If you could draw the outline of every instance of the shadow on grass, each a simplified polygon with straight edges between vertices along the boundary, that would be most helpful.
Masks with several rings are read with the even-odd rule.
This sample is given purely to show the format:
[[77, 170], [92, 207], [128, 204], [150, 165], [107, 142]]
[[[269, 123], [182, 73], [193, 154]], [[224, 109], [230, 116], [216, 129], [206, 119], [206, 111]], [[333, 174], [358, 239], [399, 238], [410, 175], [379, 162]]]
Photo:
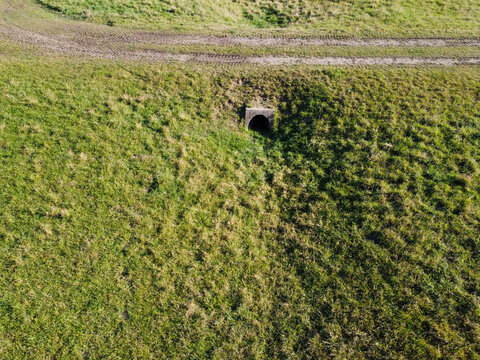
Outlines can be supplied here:
[[[352, 354], [359, 352], [370, 358], [393, 358], [400, 353], [407, 357], [434, 356], [436, 347], [449, 354], [448, 338], [434, 330], [437, 315], [444, 312], [452, 315], [443, 319], [453, 329], [465, 335], [465, 340], [474, 338], [473, 331], [460, 330], [458, 319], [471, 322], [477, 316], [471, 311], [458, 311], [465, 308], [453, 305], [440, 282], [457, 282], [454, 269], [443, 270], [442, 276], [438, 277], [439, 268], [432, 268], [431, 260], [445, 256], [441, 248], [451, 232], [468, 244], [472, 233], [468, 225], [458, 225], [458, 216], [465, 215], [465, 210], [448, 210], [446, 205], [440, 208], [434, 195], [427, 192], [431, 168], [413, 155], [425, 145], [409, 139], [417, 135], [402, 126], [391, 126], [381, 119], [392, 115], [378, 113], [373, 100], [367, 117], [352, 111], [342, 97], [335, 97], [323, 86], [294, 88], [280, 102], [278, 123], [274, 131], [264, 134], [264, 146], [272, 164], [267, 180], [276, 191], [281, 205], [281, 223], [277, 231], [277, 240], [285, 255], [285, 262], [299, 277], [310, 308], [307, 321], [300, 321], [296, 318], [279, 319], [271, 349], [278, 348], [287, 328], [296, 328], [295, 350], [306, 351], [311, 357], [333, 355], [345, 347], [350, 348]], [[444, 204], [471, 196], [460, 185], [441, 199]], [[417, 309], [425, 297], [432, 298], [432, 306]], [[465, 293], [457, 294], [463, 301], [472, 304], [473, 298]], [[447, 177], [439, 176], [439, 182], [454, 187]], [[419, 248], [426, 249], [423, 260], [417, 259]], [[429, 253], [432, 243], [436, 251]]]

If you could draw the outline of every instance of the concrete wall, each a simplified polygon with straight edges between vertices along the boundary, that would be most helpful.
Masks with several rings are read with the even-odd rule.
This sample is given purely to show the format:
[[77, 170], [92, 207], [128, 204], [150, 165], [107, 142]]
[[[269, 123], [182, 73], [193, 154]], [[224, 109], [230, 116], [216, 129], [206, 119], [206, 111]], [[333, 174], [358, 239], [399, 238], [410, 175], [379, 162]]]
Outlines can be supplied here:
[[245, 123], [248, 130], [250, 122], [256, 115], [261, 115], [266, 117], [270, 124], [270, 129], [273, 125], [273, 124], [275, 112], [273, 109], [259, 108], [246, 108], [245, 117]]

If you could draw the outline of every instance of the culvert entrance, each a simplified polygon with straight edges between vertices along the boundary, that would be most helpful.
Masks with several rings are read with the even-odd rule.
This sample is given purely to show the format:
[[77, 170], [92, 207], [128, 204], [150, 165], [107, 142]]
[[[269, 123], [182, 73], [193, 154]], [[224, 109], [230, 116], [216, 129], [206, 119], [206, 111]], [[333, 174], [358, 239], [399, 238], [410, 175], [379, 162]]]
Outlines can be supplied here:
[[248, 125], [248, 130], [258, 131], [262, 132], [263, 131], [269, 131], [270, 129], [270, 123], [268, 119], [265, 116], [261, 115], [255, 115], [251, 120]]
[[246, 108], [245, 113], [245, 118], [246, 126], [248, 130], [259, 131], [270, 131], [272, 128], [274, 117], [274, 113], [275, 113], [273, 109], [255, 108]]

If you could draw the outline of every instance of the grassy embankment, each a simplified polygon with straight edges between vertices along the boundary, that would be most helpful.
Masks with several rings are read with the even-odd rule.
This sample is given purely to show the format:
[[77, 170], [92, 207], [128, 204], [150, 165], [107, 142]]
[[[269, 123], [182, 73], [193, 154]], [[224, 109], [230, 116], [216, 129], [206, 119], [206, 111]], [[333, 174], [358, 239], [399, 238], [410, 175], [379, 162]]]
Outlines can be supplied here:
[[[25, 60], [10, 57], [0, 59], [0, 269], [0, 358], [277, 358], [478, 359], [480, 355], [480, 242], [480, 71], [476, 68], [434, 69], [383, 69], [233, 68], [169, 65], [116, 64], [63, 59]], [[243, 104], [275, 106], [278, 110], [276, 130], [266, 137], [246, 132], [239, 123], [239, 110]]]
[[480, 37], [480, 3], [475, 0], [431, 0], [427, 1], [405, 0], [364, 0], [360, 1], [332, 0], [321, 1], [311, 0], [265, 0], [254, 2], [246, 0], [232, 1], [211, 0], [187, 1], [179, 0], [138, 2], [131, 0], [36, 0], [45, 6], [73, 18], [113, 25], [122, 25], [142, 28], [210, 33], [226, 32], [247, 34], [272, 33], [282, 34], [339, 35], [371, 37], [403, 37], [407, 36], [434, 37], [442, 36], [455, 37]]

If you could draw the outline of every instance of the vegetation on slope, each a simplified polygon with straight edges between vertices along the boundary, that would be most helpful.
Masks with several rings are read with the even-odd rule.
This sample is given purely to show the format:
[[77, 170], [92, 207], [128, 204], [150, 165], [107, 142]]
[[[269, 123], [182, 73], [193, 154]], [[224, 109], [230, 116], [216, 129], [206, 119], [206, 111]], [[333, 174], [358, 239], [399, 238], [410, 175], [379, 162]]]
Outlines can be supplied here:
[[386, 71], [325, 71], [312, 81], [281, 80], [279, 129], [266, 142], [266, 152], [273, 162], [269, 171], [271, 183], [279, 198], [281, 218], [275, 239], [283, 248], [284, 256], [300, 278], [308, 311], [307, 321], [296, 327], [297, 349], [312, 358], [371, 358], [386, 359], [479, 358], [480, 323], [479, 280], [480, 259], [479, 152], [480, 88], [476, 79], [471, 83], [457, 73], [422, 72], [409, 70]]
[[277, 29], [288, 28], [289, 34], [298, 33], [317, 35], [343, 35], [384, 37], [413, 36], [441, 36], [464, 37], [480, 36], [480, 4], [475, 0], [430, 0], [426, 1], [404, 0], [364, 0], [358, 1], [336, 0], [262, 0], [258, 1], [240, 0], [221, 1], [213, 0], [186, 1], [182, 0], [152, 1], [116, 0], [36, 0], [46, 7], [74, 18], [98, 22], [111, 25], [126, 25], [154, 29], [212, 32], [227, 31], [241, 33], [253, 33], [257, 29]]
[[[5, 358], [372, 358], [385, 359], [480, 358], [480, 279], [479, 270], [480, 186], [480, 71], [473, 69], [347, 69], [341, 70], [297, 68], [258, 69], [168, 65], [118, 65], [79, 61], [2, 59], [0, 65], [0, 169], [0, 357]], [[241, 104], [277, 106], [277, 129], [268, 137], [246, 132], [238, 121]]]

